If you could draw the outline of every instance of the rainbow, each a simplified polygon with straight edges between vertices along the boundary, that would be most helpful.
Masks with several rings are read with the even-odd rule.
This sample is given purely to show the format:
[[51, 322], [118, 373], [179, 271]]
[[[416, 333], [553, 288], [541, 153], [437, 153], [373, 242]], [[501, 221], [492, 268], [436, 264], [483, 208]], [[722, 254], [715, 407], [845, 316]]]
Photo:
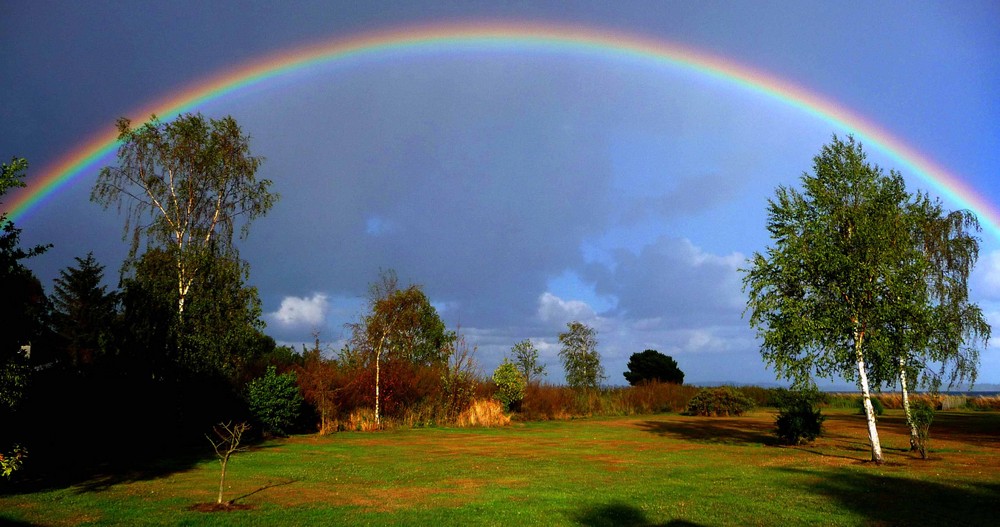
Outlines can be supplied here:
[[[897, 170], [919, 176], [946, 199], [976, 212], [986, 230], [1000, 240], [1000, 210], [954, 174], [911, 147], [876, 123], [820, 95], [762, 71], [691, 48], [657, 39], [588, 27], [499, 23], [481, 24], [463, 23], [412, 27], [364, 33], [296, 48], [244, 64], [193, 84], [132, 113], [134, 120], [143, 120], [152, 114], [169, 119], [249, 86], [321, 64], [357, 58], [391, 56], [407, 51], [427, 52], [537, 49], [641, 61], [693, 71], [777, 100], [853, 134], [868, 146], [874, 145], [898, 164]], [[117, 138], [113, 129], [86, 140], [41, 171], [41, 175], [27, 188], [15, 195], [8, 209], [9, 218], [14, 221], [22, 219], [73, 180], [97, 171], [98, 163], [117, 148]]]

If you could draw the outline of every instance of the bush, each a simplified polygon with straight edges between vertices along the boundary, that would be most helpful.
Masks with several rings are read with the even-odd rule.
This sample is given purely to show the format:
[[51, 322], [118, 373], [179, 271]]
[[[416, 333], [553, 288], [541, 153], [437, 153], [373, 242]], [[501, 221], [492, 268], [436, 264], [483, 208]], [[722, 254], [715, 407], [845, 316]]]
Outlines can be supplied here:
[[503, 363], [499, 365], [493, 374], [493, 381], [497, 387], [496, 398], [503, 406], [504, 411], [509, 411], [513, 408], [518, 408], [525, 395], [526, 385], [524, 377], [515, 364], [504, 359]]
[[910, 414], [913, 424], [917, 431], [917, 447], [923, 460], [927, 458], [927, 445], [929, 438], [929, 429], [934, 416], [934, 408], [926, 401], [920, 400], [911, 405]]
[[[880, 416], [883, 415], [885, 409], [884, 405], [880, 399], [873, 395], [870, 398], [873, 409], [876, 416]], [[863, 400], [864, 402], [864, 397], [858, 397], [855, 401], [855, 406], [858, 410], [859, 414], [863, 415], [865, 414], [864, 405]]]
[[775, 395], [775, 403], [779, 410], [776, 420], [776, 435], [783, 443], [793, 445], [803, 444], [814, 440], [822, 433], [822, 424], [825, 418], [815, 406], [820, 398], [820, 393], [812, 391], [799, 391], [779, 390]]
[[295, 423], [304, 402], [297, 385], [295, 373], [291, 371], [278, 375], [274, 366], [269, 366], [265, 375], [250, 382], [248, 386], [247, 396], [249, 409], [256, 418], [263, 426], [265, 433], [281, 436], [286, 434], [288, 429]]
[[746, 396], [730, 387], [717, 387], [715, 388], [702, 388], [689, 402], [686, 413], [690, 415], [709, 416], [739, 416], [753, 408], [753, 402]]

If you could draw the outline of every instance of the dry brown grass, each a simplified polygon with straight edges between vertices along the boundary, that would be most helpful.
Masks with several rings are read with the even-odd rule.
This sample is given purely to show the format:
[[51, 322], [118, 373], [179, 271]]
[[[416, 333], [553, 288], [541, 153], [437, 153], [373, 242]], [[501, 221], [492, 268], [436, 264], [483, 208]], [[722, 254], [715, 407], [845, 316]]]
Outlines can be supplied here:
[[455, 425], [461, 427], [495, 427], [506, 426], [510, 424], [511, 420], [509, 416], [505, 415], [502, 404], [493, 399], [475, 399], [470, 407], [463, 411], [456, 419]]
[[374, 410], [370, 408], [360, 408], [351, 412], [346, 422], [343, 423], [346, 430], [357, 431], [362, 431], [366, 432], [378, 430], [382, 427], [376, 420]]
[[983, 396], [969, 397], [966, 401], [966, 406], [974, 410], [989, 411], [1000, 411], [1000, 395], [994, 395], [992, 396]]

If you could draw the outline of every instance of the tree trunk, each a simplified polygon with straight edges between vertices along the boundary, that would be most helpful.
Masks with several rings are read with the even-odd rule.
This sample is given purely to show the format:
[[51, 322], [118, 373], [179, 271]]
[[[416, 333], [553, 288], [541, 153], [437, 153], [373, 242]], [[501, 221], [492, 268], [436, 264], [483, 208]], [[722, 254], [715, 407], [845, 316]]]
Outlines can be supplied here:
[[226, 471], [228, 459], [228, 454], [222, 459], [220, 460], [221, 466], [221, 473], [219, 491], [217, 502], [219, 504], [223, 504], [223, 496]]
[[376, 426], [380, 428], [380, 406], [379, 402], [380, 396], [379, 390], [380, 382], [380, 362], [379, 358], [380, 352], [376, 356], [376, 367], [375, 390], [375, 418]]
[[903, 407], [907, 423], [910, 429], [910, 450], [915, 452], [919, 447], [918, 431], [912, 418], [908, 394], [907, 377], [903, 358], [900, 356], [900, 378]]
[[871, 401], [871, 397], [865, 364], [862, 352], [863, 333], [858, 332], [855, 336], [855, 354], [859, 376], [858, 380], [863, 396], [863, 404], [866, 416], [870, 441], [872, 450], [872, 461], [878, 464], [884, 463], [883, 457], [876, 425], [874, 410]]

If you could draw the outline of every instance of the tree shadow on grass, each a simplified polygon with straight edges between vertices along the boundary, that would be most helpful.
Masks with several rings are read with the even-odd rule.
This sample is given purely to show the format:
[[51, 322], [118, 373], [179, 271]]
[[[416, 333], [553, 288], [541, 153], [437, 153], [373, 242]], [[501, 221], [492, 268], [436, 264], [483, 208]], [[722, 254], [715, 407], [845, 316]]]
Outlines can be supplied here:
[[[66, 486], [73, 486], [77, 494], [103, 491], [115, 485], [159, 479], [173, 474], [190, 470], [198, 465], [210, 460], [218, 460], [216, 455], [208, 452], [208, 448], [198, 448], [198, 444], [188, 450], [174, 453], [163, 459], [150, 459], [126, 466], [107, 465], [102, 469], [79, 473], [77, 481], [71, 481]], [[250, 442], [245, 446], [249, 452], [281, 447], [273, 442], [261, 443], [258, 438], [255, 442]], [[284, 483], [269, 485], [247, 495], [253, 494], [261, 490], [294, 482], [299, 480], [294, 480]], [[57, 482], [58, 479], [49, 478], [50, 481]]]
[[831, 470], [824, 473], [822, 479], [817, 479], [814, 472], [792, 468], [783, 468], [778, 470], [801, 475], [810, 482], [803, 485], [805, 489], [834, 502], [837, 506], [865, 517], [868, 523], [879, 525], [919, 525], [923, 526], [984, 525], [996, 525], [996, 507], [1000, 502], [1000, 483], [985, 483], [965, 487], [848, 469]]
[[288, 485], [302, 481], [305, 478], [295, 478], [287, 481], [267, 484], [253, 491], [241, 495], [229, 500], [229, 503], [235, 503], [240, 500], [242, 500], [256, 494], [272, 488]]
[[637, 507], [619, 502], [589, 507], [578, 512], [573, 518], [576, 523], [590, 527], [642, 526], [647, 527], [698, 527], [698, 524], [677, 519], [664, 523], [655, 524], [649, 521], [644, 512]]
[[1000, 413], [996, 412], [939, 412], [935, 414], [931, 430], [931, 440], [937, 437], [963, 442], [981, 447], [987, 444], [1000, 444]]
[[214, 456], [202, 452], [172, 452], [162, 459], [137, 458], [125, 456], [120, 462], [76, 463], [61, 456], [57, 459], [64, 462], [59, 464], [54, 461], [36, 463], [29, 471], [8, 485], [0, 485], [0, 495], [12, 495], [27, 494], [70, 487], [79, 494], [103, 491], [116, 485], [163, 478], [172, 474], [189, 470]]
[[645, 431], [665, 437], [669, 437], [702, 443], [747, 445], [751, 444], [770, 445], [777, 445], [778, 441], [774, 433], [773, 425], [756, 420], [749, 420], [740, 418], [690, 417], [684, 420], [656, 421], [646, 421], [638, 423], [639, 427]]

